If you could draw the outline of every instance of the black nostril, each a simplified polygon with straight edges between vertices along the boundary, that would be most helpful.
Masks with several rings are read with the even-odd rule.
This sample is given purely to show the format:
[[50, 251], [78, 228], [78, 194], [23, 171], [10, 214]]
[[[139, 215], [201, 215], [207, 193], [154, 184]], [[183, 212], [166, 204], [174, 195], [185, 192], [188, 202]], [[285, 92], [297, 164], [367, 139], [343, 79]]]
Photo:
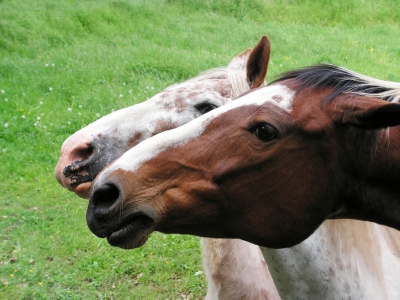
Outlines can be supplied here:
[[107, 214], [112, 206], [116, 203], [119, 198], [120, 193], [118, 189], [115, 185], [111, 184], [106, 184], [98, 188], [93, 192], [91, 201], [94, 207], [98, 213], [103, 214], [101, 213]]

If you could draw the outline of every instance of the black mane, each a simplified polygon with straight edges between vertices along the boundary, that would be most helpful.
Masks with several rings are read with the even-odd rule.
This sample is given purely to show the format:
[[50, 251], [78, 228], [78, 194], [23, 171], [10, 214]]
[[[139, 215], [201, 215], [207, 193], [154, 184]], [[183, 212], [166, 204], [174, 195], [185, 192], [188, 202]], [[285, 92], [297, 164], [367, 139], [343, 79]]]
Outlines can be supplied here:
[[291, 80], [300, 85], [298, 92], [306, 88], [315, 89], [322, 89], [327, 87], [331, 88], [331, 90], [327, 97], [326, 102], [330, 101], [337, 96], [347, 93], [368, 96], [377, 97], [383, 100], [392, 101], [394, 96], [390, 93], [399, 92], [396, 90], [400, 88], [400, 84], [395, 88], [389, 85], [397, 84], [398, 83], [387, 82], [387, 85], [381, 83], [385, 81], [375, 79], [365, 76], [356, 73], [334, 65], [328, 64], [320, 64], [282, 73], [280, 76], [271, 83], [277, 83], [287, 80]]

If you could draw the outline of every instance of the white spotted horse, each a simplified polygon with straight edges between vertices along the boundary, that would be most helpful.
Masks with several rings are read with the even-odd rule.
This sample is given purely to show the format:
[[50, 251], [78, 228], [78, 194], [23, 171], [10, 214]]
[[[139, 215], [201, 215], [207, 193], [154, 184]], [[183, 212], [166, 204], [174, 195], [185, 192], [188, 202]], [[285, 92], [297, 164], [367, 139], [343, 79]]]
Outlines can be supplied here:
[[[253, 50], [249, 49], [233, 58], [226, 68], [211, 69], [185, 82], [171, 86], [145, 102], [114, 112], [100, 119], [71, 135], [63, 144], [59, 161], [56, 167], [55, 174], [60, 184], [81, 197], [86, 198], [90, 197], [90, 188], [93, 180], [102, 169], [129, 149], [144, 140], [159, 133], [182, 125], [214, 109], [232, 101], [245, 91], [264, 85], [270, 54], [270, 41], [265, 35]], [[206, 299], [279, 299], [277, 292], [259, 247], [241, 240], [219, 239], [212, 239], [202, 238], [201, 242], [203, 250], [203, 263], [208, 285]]]

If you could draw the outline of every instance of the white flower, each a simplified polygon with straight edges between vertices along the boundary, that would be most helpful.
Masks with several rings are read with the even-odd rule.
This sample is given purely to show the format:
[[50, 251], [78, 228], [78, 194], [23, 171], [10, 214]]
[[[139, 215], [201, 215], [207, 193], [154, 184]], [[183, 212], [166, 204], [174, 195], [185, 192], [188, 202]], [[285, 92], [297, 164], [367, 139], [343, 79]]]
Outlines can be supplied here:
[[40, 120], [40, 117], [37, 117], [37, 120]]
[[53, 67], [56, 65], [53, 63], [52, 66]]
[[8, 98], [5, 98], [5, 101], [8, 102]]
[[82, 108], [82, 105], [79, 105], [79, 108]]
[[5, 123], [4, 126], [6, 128], [10, 125], [7, 123]]
[[71, 124], [70, 120], [69, 122], [68, 120], [67, 124]]
[[98, 113], [95, 115], [98, 117], [100, 117], [100, 114]]
[[41, 116], [44, 116], [44, 113], [41, 113]]
[[132, 92], [132, 90], [129, 90], [128, 93], [131, 94]]
[[48, 64], [46, 62], [45, 66], [48, 67]]
[[51, 87], [49, 87], [49, 91], [52, 91], [54, 89]]
[[40, 101], [40, 105], [43, 105], [43, 101]]
[[78, 115], [81, 115], [80, 111], [79, 113], [78, 111]]
[[3, 90], [1, 90], [1, 93], [4, 94], [6, 92]]
[[121, 95], [120, 93], [119, 97], [123, 97], [122, 93]]
[[72, 111], [72, 108], [70, 108], [66, 109], [70, 112]]
[[25, 115], [22, 115], [21, 118], [25, 119], [26, 118]]
[[124, 81], [123, 85], [125, 86], [126, 84]]
[[36, 121], [34, 124], [35, 128], [37, 125]]
[[194, 276], [198, 276], [204, 273], [201, 271], [197, 271], [194, 275]]

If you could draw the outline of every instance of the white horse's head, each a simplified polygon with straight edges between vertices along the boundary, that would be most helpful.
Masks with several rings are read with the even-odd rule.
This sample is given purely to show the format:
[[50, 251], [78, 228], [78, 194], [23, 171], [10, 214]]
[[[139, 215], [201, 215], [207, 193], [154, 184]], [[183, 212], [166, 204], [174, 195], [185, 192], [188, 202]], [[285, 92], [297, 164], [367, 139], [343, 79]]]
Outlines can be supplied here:
[[211, 69], [190, 80], [169, 87], [145, 102], [122, 109], [108, 115], [94, 122], [70, 136], [62, 145], [60, 158], [55, 169], [55, 176], [61, 185], [83, 198], [88, 198], [92, 181], [103, 168], [131, 148], [142, 141], [161, 132], [178, 127], [204, 114], [233, 100], [241, 94], [264, 83], [270, 54], [270, 41], [265, 35], [253, 50], [249, 49], [234, 57], [226, 68]]

